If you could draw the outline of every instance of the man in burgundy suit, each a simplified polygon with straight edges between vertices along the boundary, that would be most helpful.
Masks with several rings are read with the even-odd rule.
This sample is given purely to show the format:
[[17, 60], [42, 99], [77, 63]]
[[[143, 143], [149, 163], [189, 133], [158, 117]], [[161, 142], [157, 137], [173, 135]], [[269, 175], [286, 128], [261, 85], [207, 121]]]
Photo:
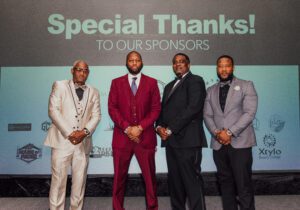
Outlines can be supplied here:
[[156, 80], [141, 73], [143, 66], [142, 57], [138, 52], [132, 51], [127, 55], [126, 64], [129, 73], [113, 80], [111, 85], [108, 102], [108, 108], [109, 114], [114, 123], [114, 129], [112, 145], [113, 150], [114, 172], [113, 195], [113, 210], [123, 210], [125, 186], [128, 170], [132, 156], [135, 155], [141, 169], [146, 188], [146, 194], [147, 210], [158, 210], [158, 205], [156, 192], [155, 161], [155, 151], [157, 143], [156, 135], [154, 127], [154, 123], [158, 117], [161, 109], [160, 104], [160, 96], [158, 86]]

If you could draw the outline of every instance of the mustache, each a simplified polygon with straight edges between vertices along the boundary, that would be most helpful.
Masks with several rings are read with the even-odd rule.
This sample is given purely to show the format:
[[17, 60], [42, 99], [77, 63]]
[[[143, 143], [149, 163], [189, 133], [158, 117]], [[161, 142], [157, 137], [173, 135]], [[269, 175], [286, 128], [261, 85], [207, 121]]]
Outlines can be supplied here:
[[127, 65], [129, 64], [126, 64], [126, 66], [128, 70], [131, 74], [135, 75], [141, 72], [141, 71], [143, 67], [143, 62], [141, 65], [137, 70], [138, 71], [135, 71], [131, 68]]
[[227, 78], [222, 78], [218, 72], [217, 75], [220, 81], [225, 82], [233, 79], [234, 75], [232, 74], [234, 73], [228, 74]]

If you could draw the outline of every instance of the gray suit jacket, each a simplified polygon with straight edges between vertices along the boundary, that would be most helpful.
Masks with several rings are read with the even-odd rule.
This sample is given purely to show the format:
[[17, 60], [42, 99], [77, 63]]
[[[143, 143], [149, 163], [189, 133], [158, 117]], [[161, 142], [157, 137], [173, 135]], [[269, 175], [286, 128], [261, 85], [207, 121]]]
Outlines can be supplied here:
[[92, 146], [91, 137], [92, 134], [95, 130], [100, 120], [101, 113], [100, 112], [100, 99], [98, 91], [94, 88], [88, 85], [85, 91], [86, 96], [83, 97], [84, 103], [84, 114], [80, 117], [78, 116], [75, 97], [77, 97], [73, 81], [71, 80], [66, 80], [62, 81], [56, 81], [53, 85], [49, 100], [49, 115], [52, 121], [52, 123], [48, 131], [48, 134], [45, 140], [44, 144], [53, 148], [61, 149], [66, 150], [73, 148], [74, 145], [67, 139], [70, 134], [75, 130], [80, 130], [87, 127], [91, 134], [85, 138], [82, 144], [86, 154], [90, 152]]
[[258, 100], [256, 91], [252, 82], [250, 81], [242, 80], [234, 77], [229, 89], [227, 97], [226, 102], [225, 108], [223, 113], [221, 109], [219, 100], [219, 96], [220, 82], [208, 88], [207, 95], [204, 106], [204, 121], [206, 126], [212, 135], [211, 142], [211, 147], [215, 150], [220, 149], [222, 145], [217, 141], [214, 135], [214, 130], [219, 129], [228, 128], [233, 134], [231, 145], [235, 148], [248, 148], [256, 145], [256, 141], [254, 129], [252, 123], [256, 113]]

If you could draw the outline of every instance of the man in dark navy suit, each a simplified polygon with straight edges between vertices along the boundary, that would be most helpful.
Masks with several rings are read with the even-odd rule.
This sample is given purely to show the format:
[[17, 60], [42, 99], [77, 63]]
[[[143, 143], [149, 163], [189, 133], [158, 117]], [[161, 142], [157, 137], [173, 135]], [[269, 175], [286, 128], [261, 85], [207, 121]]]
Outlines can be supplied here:
[[186, 198], [188, 198], [188, 205], [191, 210], [205, 210], [205, 204], [203, 190], [203, 181], [200, 173], [201, 171], [202, 148], [207, 146], [205, 135], [203, 128], [203, 108], [206, 95], [205, 85], [201, 76], [193, 75], [190, 71], [190, 60], [188, 56], [182, 53], [178, 53], [173, 58], [173, 70], [177, 77], [174, 81], [171, 82], [165, 87], [162, 102], [162, 110], [158, 120], [156, 130], [162, 140], [162, 146], [166, 148], [166, 156], [168, 168], [168, 183], [172, 209], [180, 210], [185, 209], [186, 203]]

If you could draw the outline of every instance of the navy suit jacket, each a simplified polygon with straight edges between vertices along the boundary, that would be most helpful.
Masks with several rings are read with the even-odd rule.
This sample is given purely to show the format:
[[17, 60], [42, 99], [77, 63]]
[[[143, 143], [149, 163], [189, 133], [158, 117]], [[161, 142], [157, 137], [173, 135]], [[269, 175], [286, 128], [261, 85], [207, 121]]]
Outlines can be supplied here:
[[206, 95], [206, 91], [204, 82], [201, 76], [193, 75], [190, 71], [176, 86], [173, 90], [173, 87], [176, 81], [172, 81], [165, 87], [163, 96], [162, 105], [162, 110], [159, 118], [156, 124], [158, 126], [168, 127], [172, 132], [171, 136], [166, 141], [162, 141], [162, 145], [163, 147], [167, 145], [177, 148], [202, 147], [207, 147], [206, 139], [203, 127], [203, 108]]

